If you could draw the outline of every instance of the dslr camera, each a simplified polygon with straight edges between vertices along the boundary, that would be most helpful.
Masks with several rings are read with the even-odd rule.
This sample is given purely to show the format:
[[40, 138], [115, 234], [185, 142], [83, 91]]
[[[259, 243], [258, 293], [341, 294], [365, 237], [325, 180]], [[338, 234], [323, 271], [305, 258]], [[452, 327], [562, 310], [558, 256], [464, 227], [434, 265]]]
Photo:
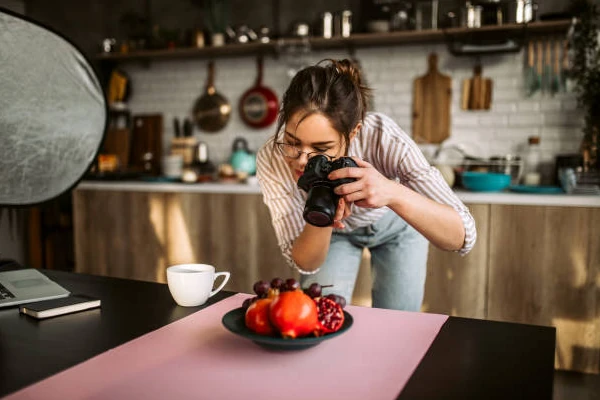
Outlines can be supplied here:
[[340, 196], [334, 194], [334, 189], [338, 186], [347, 183], [354, 182], [356, 178], [344, 178], [330, 181], [327, 177], [329, 173], [338, 169], [350, 167], [359, 167], [351, 157], [342, 157], [330, 162], [328, 157], [321, 155], [317, 155], [310, 158], [305, 166], [304, 173], [298, 180], [298, 187], [305, 191], [308, 195], [303, 214], [304, 219], [313, 226], [323, 227], [332, 225]]

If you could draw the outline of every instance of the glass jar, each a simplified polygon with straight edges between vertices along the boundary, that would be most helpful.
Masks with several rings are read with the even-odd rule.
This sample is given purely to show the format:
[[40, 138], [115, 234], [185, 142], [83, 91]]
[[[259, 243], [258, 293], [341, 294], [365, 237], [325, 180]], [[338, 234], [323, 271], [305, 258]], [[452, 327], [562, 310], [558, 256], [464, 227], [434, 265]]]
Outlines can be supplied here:
[[523, 157], [524, 162], [523, 179], [523, 184], [528, 185], [539, 185], [541, 181], [540, 165], [541, 161], [541, 155], [540, 140], [539, 136], [532, 136], [528, 138], [528, 145]]

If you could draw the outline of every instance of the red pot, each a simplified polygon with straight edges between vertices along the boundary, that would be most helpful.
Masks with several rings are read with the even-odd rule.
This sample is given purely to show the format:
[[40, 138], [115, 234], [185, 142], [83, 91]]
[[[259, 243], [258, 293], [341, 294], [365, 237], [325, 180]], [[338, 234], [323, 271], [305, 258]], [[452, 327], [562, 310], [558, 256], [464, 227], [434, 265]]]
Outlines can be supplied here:
[[274, 91], [267, 87], [262, 85], [263, 69], [263, 59], [259, 56], [257, 60], [258, 74], [255, 85], [246, 91], [242, 96], [239, 103], [239, 111], [243, 121], [248, 125], [254, 128], [264, 128], [272, 124], [276, 120], [279, 106], [278, 99]]

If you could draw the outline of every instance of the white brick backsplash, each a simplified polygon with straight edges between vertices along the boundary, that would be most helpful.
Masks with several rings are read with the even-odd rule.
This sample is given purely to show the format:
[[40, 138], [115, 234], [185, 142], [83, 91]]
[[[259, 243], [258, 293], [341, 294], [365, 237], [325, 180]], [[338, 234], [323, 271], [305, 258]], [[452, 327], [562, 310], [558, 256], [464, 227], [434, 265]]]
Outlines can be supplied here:
[[396, 92], [392, 93], [383, 95], [378, 95], [376, 92], [374, 98], [377, 103], [379, 98], [379, 103], [388, 105], [392, 108], [397, 109], [404, 109], [402, 108], [412, 109], [412, 96], [406, 96], [406, 92]]
[[452, 116], [452, 126], [458, 128], [479, 128], [479, 121], [477, 115], [472, 112], [463, 111], [460, 113]]
[[[575, 153], [579, 151], [581, 140], [574, 137], [573, 138], [560, 140], [552, 139], [540, 141], [540, 146], [543, 154], [549, 155], [555, 153], [553, 154], [558, 154]], [[560, 151], [556, 151], [557, 148]]]
[[488, 154], [485, 155], [488, 157], [497, 156], [507, 154], [518, 154], [520, 151], [520, 144], [518, 143], [495, 139], [492, 139], [489, 144], [489, 149]]
[[[553, 97], [538, 92], [528, 99], [523, 91], [523, 53], [480, 57], [483, 75], [494, 82], [491, 111], [466, 111], [460, 109], [462, 80], [472, 77], [475, 64], [472, 58], [454, 57], [448, 53], [444, 44], [424, 44], [384, 47], [358, 48], [355, 55], [361, 64], [367, 82], [374, 90], [375, 110], [387, 113], [410, 135], [411, 125], [413, 80], [427, 72], [429, 53], [438, 53], [439, 70], [452, 78], [451, 135], [448, 141], [454, 143], [467, 143], [472, 154], [484, 156], [517, 152], [531, 135], [541, 135], [544, 156], [551, 160], [554, 154], [577, 151], [581, 137], [582, 114], [578, 111], [574, 93], [561, 93]], [[148, 67], [135, 62], [122, 65], [131, 77], [133, 90], [129, 105], [134, 114], [162, 112], [164, 117], [165, 144], [167, 148], [173, 134], [172, 119], [190, 117], [194, 102], [205, 89], [208, 59], [182, 59], [171, 61], [153, 61]], [[257, 131], [245, 126], [237, 111], [237, 104], [244, 91], [253, 86], [256, 78], [256, 59], [251, 56], [215, 59], [215, 84], [218, 91], [228, 98], [233, 108], [231, 119], [223, 130], [214, 134], [194, 130], [195, 136], [209, 145], [209, 153], [214, 162], [228, 161], [233, 140], [240, 135], [247, 139], [252, 150], [256, 150], [274, 133], [275, 125]], [[344, 48], [328, 51], [316, 51], [297, 57], [289, 52], [283, 52], [279, 58], [265, 57], [263, 84], [274, 90], [280, 98], [291, 79], [287, 72], [331, 57], [335, 58], [348, 57]]]
[[533, 127], [538, 126], [542, 124], [542, 115], [539, 113], [512, 113], [508, 118], [508, 125], [512, 127], [518, 128], [525, 127]]
[[414, 58], [405, 57], [399, 56], [400, 57], [396, 56], [387, 58], [385, 63], [387, 67], [400, 73], [404, 70], [413, 69], [414, 71], [415, 66], [415, 62]]
[[[413, 87], [413, 82], [409, 80], [400, 80], [402, 81], [397, 81], [392, 84], [391, 86], [393, 91], [402, 94], [408, 93], [412, 93]], [[410, 96], [410, 98], [407, 96], [407, 100], [411, 100], [412, 96]]]
[[542, 141], [549, 140], [571, 140], [571, 139], [579, 141], [582, 139], [583, 135], [582, 129], [572, 127], [562, 126], [553, 126], [549, 127], [543, 127], [541, 131], [541, 137]]
[[556, 98], [552, 98], [554, 99], [543, 99], [540, 103], [540, 110], [543, 111], [549, 111], [553, 112], [560, 111], [562, 108], [560, 100]]
[[508, 101], [510, 102], [495, 101], [497, 102], [491, 104], [491, 107], [490, 112], [497, 113], [505, 114], [512, 113], [517, 111], [517, 103]]
[[517, 103], [517, 110], [521, 112], [531, 112], [535, 111], [536, 112], [540, 110], [540, 104], [538, 101], [534, 100], [531, 100], [527, 101], [522, 101]]
[[540, 128], [536, 127], [528, 127], [526, 128], [517, 129], [511, 128], [502, 128], [493, 130], [493, 138], [499, 140], [507, 142], [511, 142], [522, 143], [527, 142], [529, 136], [540, 136]]
[[478, 121], [479, 125], [483, 128], [490, 128], [503, 127], [507, 126], [508, 116], [497, 113], [491, 113], [488, 111], [479, 111]]
[[[513, 89], [519, 88], [521, 85], [521, 80], [513, 76], [507, 77], [500, 77], [492, 80], [493, 90], [498, 90], [498, 89], [502, 90], [510, 88]], [[484, 78], [490, 78], [484, 74], [483, 75]]]
[[573, 111], [577, 110], [577, 99], [572, 97], [566, 97], [562, 99], [561, 100], [562, 110], [569, 111]]
[[560, 126], [577, 127], [581, 127], [583, 122], [583, 116], [581, 113], [574, 111], [568, 111], [570, 112], [548, 113], [544, 114], [544, 126]]
[[497, 87], [493, 89], [492, 98], [492, 104], [498, 101], [503, 102], [514, 101], [519, 98], [519, 94], [517, 90], [513, 88], [501, 87]]

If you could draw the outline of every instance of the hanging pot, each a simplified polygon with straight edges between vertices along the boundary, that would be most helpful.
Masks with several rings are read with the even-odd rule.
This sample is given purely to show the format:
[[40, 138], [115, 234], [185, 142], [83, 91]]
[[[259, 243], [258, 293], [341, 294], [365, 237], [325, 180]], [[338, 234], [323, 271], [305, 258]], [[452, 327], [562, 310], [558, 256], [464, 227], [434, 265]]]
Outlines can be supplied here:
[[210, 61], [208, 67], [208, 74], [205, 92], [202, 96], [198, 98], [194, 106], [193, 111], [194, 120], [199, 129], [208, 132], [217, 132], [224, 128], [230, 119], [231, 111], [231, 105], [225, 97], [216, 91], [214, 84], [214, 62]]
[[269, 88], [262, 85], [263, 71], [263, 59], [261, 55], [257, 58], [258, 74], [255, 85], [246, 91], [242, 96], [239, 103], [239, 110], [242, 120], [248, 125], [254, 128], [264, 128], [272, 124], [276, 119], [278, 111], [278, 99], [274, 91]]

